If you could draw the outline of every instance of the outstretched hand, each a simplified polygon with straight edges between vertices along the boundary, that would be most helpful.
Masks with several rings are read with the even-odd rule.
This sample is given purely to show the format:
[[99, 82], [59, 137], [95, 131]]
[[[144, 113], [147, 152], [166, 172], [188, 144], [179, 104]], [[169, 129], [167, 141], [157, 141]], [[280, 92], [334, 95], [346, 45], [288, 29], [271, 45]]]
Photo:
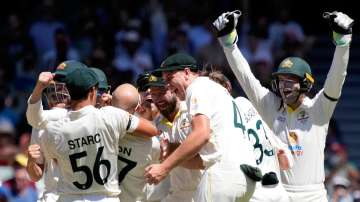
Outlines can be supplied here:
[[231, 12], [226, 12], [220, 15], [213, 23], [213, 24], [217, 31], [217, 37], [221, 37], [229, 34], [234, 30], [237, 25], [238, 19], [241, 15], [241, 11], [240, 10], [236, 10]]
[[332, 12], [324, 12], [323, 14], [323, 18], [327, 20], [329, 23], [330, 28], [334, 31], [339, 34], [351, 34], [352, 32], [352, 28], [354, 20], [347, 15], [341, 12], [334, 11]]

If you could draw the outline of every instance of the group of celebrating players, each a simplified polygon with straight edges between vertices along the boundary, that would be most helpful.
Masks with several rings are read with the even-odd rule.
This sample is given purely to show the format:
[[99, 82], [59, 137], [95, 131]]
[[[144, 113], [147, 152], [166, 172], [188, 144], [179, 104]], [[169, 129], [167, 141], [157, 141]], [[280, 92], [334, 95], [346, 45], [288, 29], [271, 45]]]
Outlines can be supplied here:
[[[39, 201], [110, 201], [133, 202], [154, 201], [175, 202], [234, 202], [242, 201], [265, 202], [286, 202], [327, 201], [327, 194], [324, 185], [324, 149], [329, 121], [333, 113], [345, 79], [349, 56], [353, 20], [345, 14], [338, 12], [325, 13], [324, 17], [329, 23], [336, 47], [332, 64], [323, 88], [311, 99], [307, 95], [314, 83], [310, 65], [299, 57], [286, 57], [273, 74], [272, 90], [263, 87], [251, 71], [250, 67], [237, 46], [237, 36], [236, 27], [241, 11], [222, 13], [213, 23], [217, 36], [232, 70], [248, 98], [231, 96], [231, 82], [220, 72], [211, 72], [204, 74], [194, 58], [185, 53], [177, 53], [166, 58], [158, 69], [139, 76], [136, 87], [130, 84], [122, 84], [111, 93], [104, 73], [98, 68], [89, 67], [78, 61], [65, 61], [58, 66], [55, 72], [42, 72], [28, 101], [27, 120], [33, 128], [27, 170], [32, 180], [37, 181], [44, 177], [45, 190]], [[43, 94], [47, 97], [48, 110], [44, 110], [41, 99]]]

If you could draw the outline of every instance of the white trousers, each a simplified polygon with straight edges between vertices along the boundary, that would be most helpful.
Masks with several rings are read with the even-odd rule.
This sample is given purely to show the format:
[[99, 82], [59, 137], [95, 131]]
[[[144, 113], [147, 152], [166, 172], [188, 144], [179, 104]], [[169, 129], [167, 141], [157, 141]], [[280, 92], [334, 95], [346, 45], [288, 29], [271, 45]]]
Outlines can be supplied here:
[[230, 170], [220, 170], [222, 169], [212, 170], [210, 167], [210, 170], [205, 171], [202, 177], [199, 185], [197, 191], [195, 202], [248, 202], [253, 194], [254, 192], [256, 183], [245, 175], [240, 169], [241, 168]]
[[291, 202], [315, 202], [313, 201], [320, 202], [328, 202], [326, 189], [325, 188], [323, 184], [303, 185], [304, 186], [289, 185], [285, 185], [284, 183], [284, 187], [288, 194], [291, 200]]
[[258, 182], [254, 193], [250, 200], [250, 202], [290, 202], [290, 198], [288, 194], [282, 184], [280, 183], [276, 185], [267, 185], [265, 186], [261, 185], [261, 182]]

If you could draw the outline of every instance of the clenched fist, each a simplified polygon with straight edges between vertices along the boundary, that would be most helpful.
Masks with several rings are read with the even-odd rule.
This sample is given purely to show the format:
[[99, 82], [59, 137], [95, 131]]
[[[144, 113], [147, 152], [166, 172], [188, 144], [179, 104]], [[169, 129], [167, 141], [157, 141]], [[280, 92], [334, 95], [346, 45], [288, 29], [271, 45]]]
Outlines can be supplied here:
[[41, 72], [38, 78], [38, 80], [36, 85], [40, 87], [42, 89], [44, 89], [48, 87], [53, 80], [54, 76], [55, 75], [50, 72]]
[[34, 145], [30, 145], [28, 148], [29, 161], [36, 162], [34, 163], [40, 164], [44, 164], [44, 158], [42, 154], [40, 149], [41, 149], [39, 145], [37, 144], [32, 144]]

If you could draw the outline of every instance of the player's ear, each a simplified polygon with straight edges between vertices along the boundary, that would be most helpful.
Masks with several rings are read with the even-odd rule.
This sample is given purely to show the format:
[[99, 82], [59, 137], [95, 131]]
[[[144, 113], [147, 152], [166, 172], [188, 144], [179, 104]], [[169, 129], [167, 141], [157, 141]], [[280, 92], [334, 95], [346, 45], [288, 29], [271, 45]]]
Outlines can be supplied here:
[[97, 88], [98, 87], [94, 86], [90, 88], [92, 89], [89, 90], [89, 95], [87, 96], [89, 96], [91, 100], [95, 100], [96, 102], [97, 92]]

